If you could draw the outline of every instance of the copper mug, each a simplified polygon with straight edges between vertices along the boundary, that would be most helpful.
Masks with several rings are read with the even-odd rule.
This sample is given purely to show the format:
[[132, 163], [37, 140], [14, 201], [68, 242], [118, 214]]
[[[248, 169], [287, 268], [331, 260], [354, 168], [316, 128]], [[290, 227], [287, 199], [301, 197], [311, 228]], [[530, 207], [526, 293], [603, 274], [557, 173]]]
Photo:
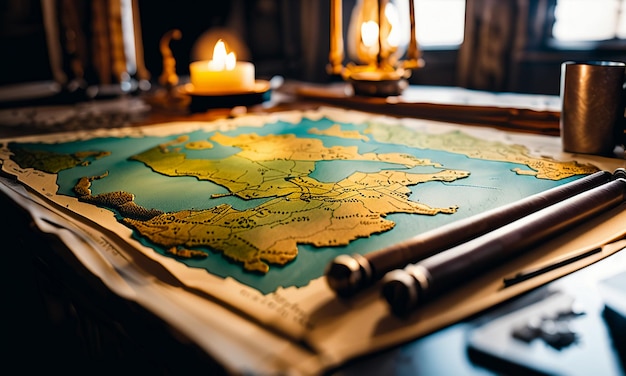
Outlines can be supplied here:
[[562, 102], [560, 121], [560, 128], [563, 150], [568, 152], [610, 156], [614, 155], [615, 147], [623, 143], [624, 131], [624, 113], [625, 105], [624, 85], [626, 77], [626, 63], [613, 61], [590, 61], [580, 62], [568, 61], [561, 64], [561, 75], [560, 94]]

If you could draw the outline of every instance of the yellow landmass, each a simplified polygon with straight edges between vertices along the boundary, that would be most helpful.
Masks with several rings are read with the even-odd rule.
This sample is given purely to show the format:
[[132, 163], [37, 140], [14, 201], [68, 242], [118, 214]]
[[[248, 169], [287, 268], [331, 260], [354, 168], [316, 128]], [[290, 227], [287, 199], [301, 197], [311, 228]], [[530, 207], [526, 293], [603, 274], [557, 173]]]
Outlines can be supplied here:
[[324, 183], [310, 177], [316, 162], [326, 160], [346, 160], [396, 163], [400, 169], [422, 166], [441, 166], [428, 160], [401, 153], [359, 153], [357, 147], [325, 146], [319, 139], [299, 138], [294, 135], [267, 135], [248, 134], [232, 137], [217, 133], [210, 141], [241, 149], [239, 153], [220, 160], [187, 159], [184, 153], [179, 153], [175, 143], [163, 144], [132, 157], [144, 163], [157, 172], [170, 176], [194, 176], [202, 180], [209, 180], [228, 188], [230, 193], [245, 199], [272, 198], [267, 202], [250, 210], [240, 211], [226, 205], [206, 210], [189, 210], [158, 215], [147, 220], [125, 219], [127, 223], [153, 242], [166, 248], [207, 246], [220, 251], [227, 257], [242, 263], [245, 269], [264, 273], [269, 270], [269, 264], [285, 264], [297, 256], [297, 245], [334, 246], [345, 245], [355, 239], [386, 231], [395, 225], [383, 217], [391, 213], [410, 213], [428, 215], [456, 212], [456, 206], [437, 208], [409, 200], [410, 190], [406, 187], [428, 181], [452, 181], [469, 176], [469, 172], [448, 170], [422, 174], [394, 170], [371, 173], [358, 172], [339, 182]]
[[363, 141], [369, 141], [369, 137], [366, 136], [355, 130], [350, 131], [342, 130], [340, 124], [333, 124], [332, 126], [326, 129], [322, 130], [315, 128], [311, 128], [308, 132], [309, 134], [320, 135], [324, 135], [337, 137], [341, 138], [362, 140]]
[[166, 253], [173, 255], [177, 257], [189, 259], [194, 258], [204, 258], [208, 257], [208, 253], [203, 251], [197, 250], [193, 250], [182, 248], [172, 247], [168, 249], [167, 248]]
[[190, 136], [186, 135], [180, 135], [175, 139], [168, 142], [165, 142], [157, 146], [162, 152], [175, 151], [177, 152], [181, 150], [179, 148], [175, 148], [171, 150], [170, 151], [170, 147], [184, 143], [188, 141]]
[[193, 176], [201, 180], [209, 180], [227, 188], [231, 194], [246, 199], [278, 197], [300, 192], [300, 188], [291, 181], [297, 177], [307, 176], [314, 171], [316, 162], [326, 160], [347, 160], [384, 162], [396, 164], [408, 168], [419, 166], [441, 166], [426, 159], [420, 159], [410, 155], [401, 153], [391, 153], [383, 154], [371, 153], [359, 154], [357, 147], [345, 147], [341, 146], [325, 147], [320, 139], [298, 138], [293, 135], [275, 135], [261, 136], [254, 134], [248, 134], [232, 137], [217, 133], [211, 140], [223, 145], [236, 147], [242, 149], [239, 153], [219, 160], [187, 159], [184, 153], [178, 152], [174, 143], [162, 144], [131, 158], [143, 162], [157, 172], [169, 176]]
[[213, 148], [213, 144], [206, 140], [197, 140], [199, 141], [194, 141], [186, 143], [185, 146], [186, 149], [195, 150], [202, 150], [209, 149]]
[[409, 200], [410, 191], [407, 186], [429, 181], [450, 181], [469, 176], [468, 172], [446, 170], [437, 173], [419, 174], [396, 171], [384, 171], [377, 173], [356, 173], [338, 183], [323, 183], [309, 177], [294, 178], [293, 183], [301, 189], [285, 197], [276, 198], [252, 209], [241, 211], [224, 204], [208, 210], [187, 210], [174, 213], [165, 213], [145, 221], [125, 219], [127, 223], [153, 242], [168, 248], [180, 246], [189, 247], [207, 246], [220, 251], [227, 257], [242, 263], [246, 270], [267, 273], [270, 264], [284, 264], [294, 259], [298, 254], [297, 244], [310, 244], [321, 247], [345, 245], [355, 239], [390, 230], [395, 224], [383, 217], [392, 213], [407, 213], [429, 215], [444, 213], [450, 214], [456, 211], [456, 206], [437, 208]]
[[533, 175], [540, 179], [559, 180], [578, 175], [588, 174], [598, 171], [597, 167], [587, 164], [581, 164], [575, 161], [559, 161], [545, 157], [539, 158], [531, 156], [527, 148], [520, 145], [511, 145], [500, 142], [479, 139], [458, 131], [442, 134], [434, 134], [418, 133], [405, 127], [391, 126], [375, 123], [370, 123], [365, 133], [370, 134], [376, 141], [432, 150], [441, 150], [465, 155], [469, 157], [484, 160], [498, 161], [515, 163], [527, 166], [529, 169], [517, 168], [512, 171], [522, 175]]
[[268, 161], [281, 160], [314, 162], [328, 160], [379, 161], [400, 164], [409, 168], [421, 165], [437, 165], [426, 159], [420, 159], [408, 154], [400, 153], [389, 153], [383, 154], [371, 153], [359, 154], [357, 146], [338, 146], [326, 147], [321, 140], [313, 138], [299, 138], [292, 134], [260, 136], [256, 134], [245, 134], [232, 137], [218, 133], [210, 139], [222, 145], [237, 147], [242, 151], [236, 155], [257, 161]]

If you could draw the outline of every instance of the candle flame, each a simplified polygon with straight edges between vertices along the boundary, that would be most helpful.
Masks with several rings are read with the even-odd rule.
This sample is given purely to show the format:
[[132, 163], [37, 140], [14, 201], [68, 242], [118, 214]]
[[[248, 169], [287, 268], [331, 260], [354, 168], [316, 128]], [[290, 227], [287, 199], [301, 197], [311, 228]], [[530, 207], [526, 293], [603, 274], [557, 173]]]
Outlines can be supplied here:
[[233, 70], [236, 65], [236, 56], [234, 52], [226, 53], [226, 45], [224, 41], [220, 39], [216, 43], [214, 48], [212, 60], [209, 63], [209, 67], [213, 70]]
[[369, 48], [374, 46], [378, 43], [379, 33], [379, 28], [378, 24], [374, 21], [367, 21], [362, 23], [361, 28], [361, 38], [363, 43], [365, 47]]
[[232, 70], [235, 68], [236, 64], [236, 57], [234, 52], [230, 52], [226, 57], [225, 61], [225, 65], [227, 70]]

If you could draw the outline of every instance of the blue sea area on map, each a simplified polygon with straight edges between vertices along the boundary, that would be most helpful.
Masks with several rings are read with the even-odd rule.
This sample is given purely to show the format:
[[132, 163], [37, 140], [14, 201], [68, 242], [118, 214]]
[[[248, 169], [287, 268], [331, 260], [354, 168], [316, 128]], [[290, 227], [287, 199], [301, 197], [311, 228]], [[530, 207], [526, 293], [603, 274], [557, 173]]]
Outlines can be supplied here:
[[[260, 127], [243, 127], [222, 133], [232, 136], [252, 132], [262, 135], [279, 134], [294, 134], [300, 137], [321, 139], [325, 146], [356, 146], [360, 153], [406, 153], [438, 163], [442, 167], [420, 166], [408, 169], [404, 166], [391, 163], [359, 161], [319, 161], [310, 177], [325, 182], [336, 182], [357, 171], [370, 172], [393, 169], [416, 173], [431, 173], [446, 169], [470, 171], [469, 177], [451, 182], [429, 182], [411, 186], [410, 199], [434, 207], [458, 206], [457, 213], [431, 216], [408, 214], [390, 214], [386, 218], [396, 224], [392, 231], [353, 241], [348, 246], [318, 248], [308, 245], [300, 245], [297, 259], [285, 266], [270, 265], [270, 271], [264, 275], [246, 272], [240, 264], [229, 261], [218, 252], [209, 250], [210, 255], [205, 259], [183, 260], [188, 266], [203, 268], [220, 277], [231, 277], [264, 293], [275, 291], [280, 286], [305, 286], [313, 279], [322, 276], [328, 263], [339, 254], [368, 253], [453, 221], [508, 203], [570, 181], [577, 177], [558, 181], [544, 180], [529, 176], [515, 174], [511, 169], [528, 167], [517, 164], [472, 159], [463, 155], [442, 151], [417, 149], [399, 145], [309, 134], [310, 127], [324, 129], [336, 123], [324, 118], [319, 120], [304, 119], [298, 124], [279, 122]], [[72, 189], [80, 177], [108, 174], [106, 178], [94, 181], [92, 185], [93, 194], [123, 190], [135, 194], [136, 204], [169, 212], [187, 209], [206, 209], [226, 203], [240, 210], [255, 207], [269, 199], [243, 200], [233, 196], [210, 197], [229, 193], [223, 186], [191, 177], [168, 177], [154, 172], [142, 163], [128, 159], [133, 155], [140, 153], [161, 143], [175, 140], [178, 134], [166, 137], [116, 138], [111, 137], [57, 144], [31, 144], [23, 146], [66, 153], [89, 150], [110, 151], [111, 155], [94, 161], [89, 165], [62, 171], [58, 174], [59, 194], [74, 196]], [[182, 149], [189, 159], [219, 159], [237, 153], [240, 149], [213, 143], [213, 148], [200, 150]], [[215, 132], [196, 131], [188, 133], [189, 141], [208, 140]], [[341, 124], [343, 130], [365, 130], [365, 124]], [[143, 239], [139, 240], [164, 255], [165, 251]]]

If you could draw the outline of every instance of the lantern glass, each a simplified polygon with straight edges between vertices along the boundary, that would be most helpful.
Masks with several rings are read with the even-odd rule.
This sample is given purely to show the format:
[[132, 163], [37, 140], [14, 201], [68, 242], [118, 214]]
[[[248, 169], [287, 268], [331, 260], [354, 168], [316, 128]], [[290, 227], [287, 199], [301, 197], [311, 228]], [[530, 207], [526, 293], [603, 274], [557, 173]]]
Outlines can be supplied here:
[[414, 0], [357, 0], [350, 14], [348, 27], [345, 34], [348, 62], [344, 67], [344, 47], [342, 17], [343, 6], [341, 0], [331, 0], [331, 42], [329, 73], [342, 76], [343, 79], [351, 83], [356, 94], [376, 96], [398, 95], [406, 85], [412, 69], [418, 68], [423, 65], [415, 34]]
[[347, 32], [347, 50], [349, 59], [356, 63], [366, 65], [376, 65], [381, 59], [383, 64], [396, 65], [405, 52], [409, 41], [410, 31], [410, 22], [408, 14], [408, 3], [404, 1], [389, 1], [383, 5], [384, 9], [379, 11], [379, 0], [358, 0], [352, 11]]

